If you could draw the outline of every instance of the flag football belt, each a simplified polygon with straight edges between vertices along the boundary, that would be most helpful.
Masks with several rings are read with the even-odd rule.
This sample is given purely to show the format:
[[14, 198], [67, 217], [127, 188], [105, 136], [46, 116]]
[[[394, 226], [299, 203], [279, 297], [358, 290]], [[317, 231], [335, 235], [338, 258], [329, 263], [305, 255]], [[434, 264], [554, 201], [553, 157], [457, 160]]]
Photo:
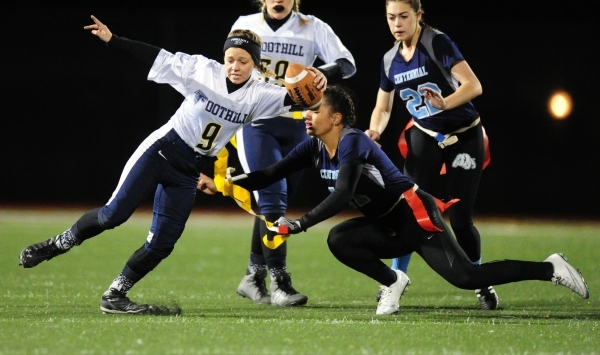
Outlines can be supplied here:
[[[419, 196], [416, 193], [418, 186], [416, 183], [413, 187], [402, 193], [397, 202], [385, 213], [376, 218], [380, 218], [386, 215], [395, 208], [398, 203], [402, 200], [405, 199], [412, 211], [414, 216], [418, 223], [424, 230], [432, 232], [438, 232], [443, 231], [433, 224], [429, 216], [427, 210]], [[433, 196], [437, 206], [441, 213], [445, 212], [450, 206], [459, 201], [459, 199], [453, 199], [447, 202], [444, 202]]]
[[464, 132], [471, 128], [476, 126], [480, 121], [480, 116], [469, 125], [469, 126], [461, 128], [445, 135], [423, 127], [418, 124], [417, 120], [413, 119], [414, 126], [435, 139], [439, 143], [437, 143], [439, 147], [443, 149], [447, 146], [454, 144], [458, 141], [458, 137], [456, 137], [456, 134]]
[[251, 203], [251, 192], [237, 185], [225, 183], [226, 181], [234, 169], [227, 166], [229, 152], [224, 148], [218, 153], [216, 161], [214, 165], [214, 180], [217, 191], [221, 192], [224, 196], [229, 196], [234, 199], [237, 205], [245, 211], [254, 216], [264, 221], [268, 230], [278, 233], [271, 239], [267, 238], [266, 234], [262, 239], [262, 241], [265, 246], [270, 249], [275, 249], [285, 242], [289, 236], [288, 234], [279, 233], [281, 228], [274, 226], [274, 223], [267, 220], [263, 215], [257, 214], [252, 210]]

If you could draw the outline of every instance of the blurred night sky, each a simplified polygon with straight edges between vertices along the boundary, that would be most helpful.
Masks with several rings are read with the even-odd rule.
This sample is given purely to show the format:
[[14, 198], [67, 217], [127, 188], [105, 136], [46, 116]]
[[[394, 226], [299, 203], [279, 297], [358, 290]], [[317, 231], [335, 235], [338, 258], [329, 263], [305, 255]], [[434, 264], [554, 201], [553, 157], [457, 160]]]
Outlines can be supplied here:
[[[147, 71], [132, 61], [127, 61], [106, 49], [104, 43], [83, 29], [94, 13], [114, 34], [156, 45], [172, 52], [198, 53], [222, 62], [222, 44], [237, 16], [256, 12], [248, 0], [234, 0], [222, 2], [186, 1], [141, 6], [109, 4], [64, 6], [23, 2], [5, 7], [0, 19], [4, 25], [2, 99], [0, 205], [55, 205], [86, 204], [101, 205], [107, 201], [116, 185], [125, 162], [145, 137], [168, 120], [180, 105], [183, 97], [168, 85], [160, 85], [146, 80]], [[555, 0], [532, 3], [423, 0], [425, 22], [450, 35], [483, 85], [483, 95], [473, 100], [490, 139], [491, 165], [484, 171], [474, 215], [573, 218], [597, 219], [600, 212], [600, 160], [597, 156], [600, 126], [595, 107], [599, 102], [590, 86], [598, 80], [597, 50], [598, 31], [590, 10], [578, 5]], [[378, 89], [380, 60], [394, 42], [386, 23], [384, 1], [361, 2], [350, 7], [349, 2], [305, 0], [301, 8], [303, 13], [315, 15], [330, 25], [355, 57], [358, 69], [356, 76], [342, 82], [358, 94], [359, 128], [367, 129]], [[395, 143], [409, 116], [396, 98], [392, 121], [382, 136], [383, 148], [399, 166], [403, 164]], [[570, 91], [575, 107], [567, 120], [553, 121], [546, 108], [550, 93], [559, 88]], [[301, 186], [312, 191], [292, 197], [294, 207], [312, 207], [326, 192], [313, 175], [307, 174]], [[198, 206], [235, 206], [229, 198], [198, 195]]]

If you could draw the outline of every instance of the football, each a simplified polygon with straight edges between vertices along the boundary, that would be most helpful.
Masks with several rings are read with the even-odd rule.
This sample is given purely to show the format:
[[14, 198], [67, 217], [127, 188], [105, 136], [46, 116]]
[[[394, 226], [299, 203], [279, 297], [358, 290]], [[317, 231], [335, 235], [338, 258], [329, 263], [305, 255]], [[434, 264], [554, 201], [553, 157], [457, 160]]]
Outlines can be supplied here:
[[313, 84], [316, 75], [312, 72], [307, 70], [305, 66], [298, 64], [290, 64], [286, 70], [284, 83], [289, 95], [298, 105], [308, 109], [312, 109], [317, 107], [320, 105], [323, 95]]

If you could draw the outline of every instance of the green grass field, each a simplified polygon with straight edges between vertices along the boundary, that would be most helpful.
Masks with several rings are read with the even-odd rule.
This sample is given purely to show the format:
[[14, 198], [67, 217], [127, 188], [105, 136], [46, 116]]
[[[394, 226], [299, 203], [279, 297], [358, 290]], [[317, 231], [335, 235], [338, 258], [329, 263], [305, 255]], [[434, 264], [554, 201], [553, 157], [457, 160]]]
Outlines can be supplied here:
[[18, 267], [18, 256], [23, 247], [61, 232], [72, 224], [86, 209], [53, 211], [0, 209], [0, 274], [1, 286], [0, 309], [0, 354], [178, 354], [461, 354], [600, 354], [600, 316], [598, 258], [600, 247], [600, 224], [562, 221], [475, 220], [483, 239], [483, 261], [504, 258], [541, 261], [554, 252], [563, 252], [572, 264], [581, 270], [589, 285], [592, 296], [586, 301], [564, 287], [555, 287], [549, 282], [532, 281], [496, 286], [502, 310], [480, 312], [473, 292], [454, 288], [430, 270], [418, 256], [414, 255], [409, 271], [412, 285], [401, 301], [400, 314], [393, 316], [375, 316], [375, 293], [378, 289], [376, 282], [343, 266], [329, 252], [326, 245], [327, 230], [338, 220], [333, 219], [289, 239], [288, 269], [292, 274], [295, 288], [310, 297], [306, 307], [284, 308], [255, 305], [234, 292], [244, 272], [249, 252], [249, 233], [254, 219], [248, 214], [215, 215], [200, 207], [194, 211], [184, 234], [171, 256], [132, 289], [129, 295], [134, 301], [167, 303], [176, 302], [183, 308], [183, 315], [175, 317], [103, 315], [99, 309], [100, 297], [134, 250], [144, 242], [150, 224], [150, 213], [138, 212], [125, 224], [89, 241], [64, 255], [31, 269]]

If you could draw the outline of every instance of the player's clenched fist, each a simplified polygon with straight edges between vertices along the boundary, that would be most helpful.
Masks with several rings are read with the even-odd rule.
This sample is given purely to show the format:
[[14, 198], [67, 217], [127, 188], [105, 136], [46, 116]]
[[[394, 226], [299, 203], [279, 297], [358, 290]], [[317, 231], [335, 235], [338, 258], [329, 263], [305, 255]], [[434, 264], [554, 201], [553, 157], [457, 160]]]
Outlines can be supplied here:
[[86, 30], [91, 30], [91, 34], [98, 36], [102, 41], [107, 42], [112, 38], [112, 34], [108, 28], [102, 23], [93, 15], [91, 15], [91, 17], [95, 24], [84, 26], [85, 31]]

